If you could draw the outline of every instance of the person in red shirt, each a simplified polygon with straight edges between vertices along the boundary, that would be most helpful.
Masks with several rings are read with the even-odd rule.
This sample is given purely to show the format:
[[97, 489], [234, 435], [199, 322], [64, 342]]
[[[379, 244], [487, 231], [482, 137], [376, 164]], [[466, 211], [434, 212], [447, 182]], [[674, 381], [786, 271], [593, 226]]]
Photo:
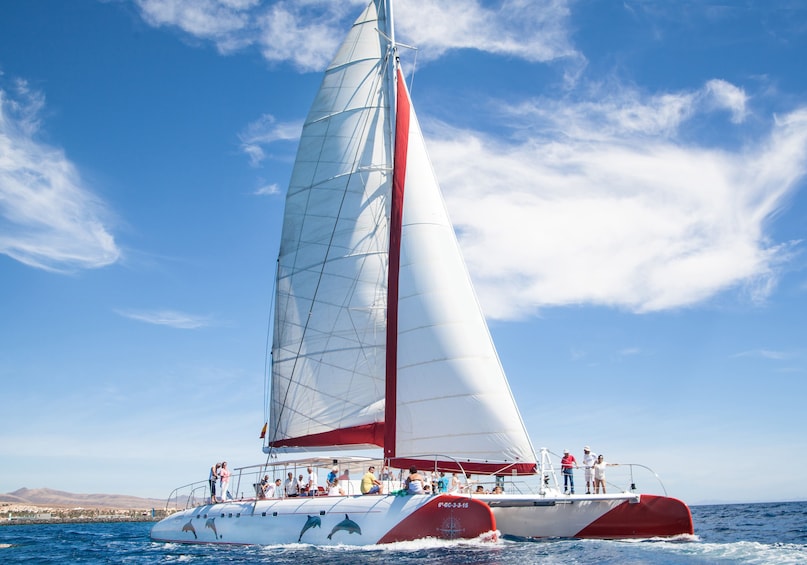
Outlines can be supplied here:
[[569, 450], [565, 448], [561, 463], [561, 468], [564, 481], [564, 494], [574, 494], [574, 488], [573, 469], [578, 467], [574, 456], [570, 454]]

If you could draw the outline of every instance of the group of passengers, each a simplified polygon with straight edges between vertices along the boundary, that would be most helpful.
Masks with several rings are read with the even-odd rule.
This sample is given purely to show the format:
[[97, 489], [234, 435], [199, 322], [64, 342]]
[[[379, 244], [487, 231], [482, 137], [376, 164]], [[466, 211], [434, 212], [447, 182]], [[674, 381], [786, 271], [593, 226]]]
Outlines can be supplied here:
[[[601, 488], [602, 494], [606, 494], [605, 472], [606, 466], [617, 466], [618, 464], [605, 462], [603, 454], [595, 455], [587, 444], [583, 449], [584, 453], [582, 461], [585, 472], [586, 494], [599, 494]], [[561, 471], [564, 481], [564, 494], [575, 494], [573, 470], [579, 468], [576, 460], [574, 456], [570, 454], [569, 450], [565, 448], [561, 462]]]
[[[223, 502], [233, 498], [229, 491], [229, 485], [231, 473], [227, 466], [227, 461], [215, 463], [210, 469], [209, 478], [209, 484], [211, 496], [211, 503]], [[219, 496], [216, 495], [218, 491]]]
[[[285, 485], [279, 477], [272, 482], [267, 474], [255, 487], [258, 498], [265, 499], [317, 495], [346, 496], [344, 485], [350, 480], [347, 468], [340, 476], [338, 466], [334, 466], [328, 474], [324, 488], [318, 484], [317, 470], [309, 464], [306, 477], [301, 473], [296, 479], [293, 472], [288, 472]], [[455, 471], [449, 478], [444, 471], [422, 474], [412, 465], [401, 492], [409, 494], [454, 493], [503, 494], [503, 486], [499, 480], [493, 489], [489, 491], [482, 485], [477, 485], [470, 474], [466, 474], [464, 483]], [[605, 462], [602, 455], [597, 456], [591, 452], [589, 446], [585, 446], [582, 461], [585, 470], [586, 494], [606, 493], [605, 480], [605, 467], [615, 465]], [[232, 498], [228, 488], [231, 474], [226, 461], [212, 465], [210, 470], [209, 481], [212, 503], [223, 502]], [[393, 477], [386, 465], [378, 478], [375, 473], [375, 466], [371, 465], [360, 481], [360, 490], [363, 495], [383, 494], [383, 480], [388, 481]], [[573, 469], [579, 468], [574, 456], [565, 449], [561, 464], [565, 494], [574, 494], [574, 484]]]

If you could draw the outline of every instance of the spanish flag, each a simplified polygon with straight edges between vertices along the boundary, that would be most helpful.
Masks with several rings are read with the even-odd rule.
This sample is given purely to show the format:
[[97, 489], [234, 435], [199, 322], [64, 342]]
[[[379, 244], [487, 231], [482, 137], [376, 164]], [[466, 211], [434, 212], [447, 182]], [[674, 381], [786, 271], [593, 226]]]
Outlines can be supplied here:
[[260, 439], [265, 439], [267, 431], [268, 426], [268, 422], [267, 421], [264, 425], [260, 434]]

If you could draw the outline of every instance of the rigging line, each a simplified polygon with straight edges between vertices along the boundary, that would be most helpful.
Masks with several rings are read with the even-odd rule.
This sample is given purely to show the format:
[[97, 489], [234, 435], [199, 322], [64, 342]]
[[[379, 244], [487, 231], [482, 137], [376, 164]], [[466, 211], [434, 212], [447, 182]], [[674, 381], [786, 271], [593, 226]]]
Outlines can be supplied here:
[[264, 365], [264, 421], [268, 423], [269, 409], [268, 401], [269, 397], [270, 375], [271, 366], [270, 359], [272, 354], [270, 340], [272, 336], [273, 316], [275, 301], [275, 296], [277, 281], [277, 275], [279, 267], [279, 256], [275, 263], [275, 270], [272, 285], [272, 290], [269, 297], [270, 303], [269, 316], [268, 316], [265, 348]]
[[[347, 193], [347, 189], [354, 174], [359, 155], [359, 150], [365, 147], [357, 144], [356, 152], [354, 156], [351, 173], [347, 175], [341, 202], [334, 221], [325, 258], [324, 257], [311, 303], [313, 308], [328, 260], [338, 222], [341, 217], [341, 212]], [[287, 404], [288, 397], [297, 367], [305, 336], [308, 330], [313, 309], [309, 309], [291, 371], [286, 387], [277, 420], [279, 423]], [[370, 90], [363, 110], [366, 116], [363, 128], [367, 127], [369, 120], [369, 114], [368, 109], [372, 107], [369, 102], [374, 96], [383, 91], [378, 85], [378, 79], [385, 76], [383, 72], [376, 75], [376, 84]], [[381, 71], [385, 71], [389, 60], [385, 57]], [[273, 434], [273, 440], [277, 439], [277, 427]], [[329, 120], [328, 129], [330, 129], [331, 122]]]
[[414, 46], [394, 41], [386, 34], [382, 31], [376, 28], [376, 32], [390, 42], [390, 51], [396, 52], [396, 57], [400, 56], [398, 49], [399, 47], [411, 50], [415, 52], [415, 56], [412, 68], [408, 90], [411, 98], [414, 77], [416, 70], [417, 59], [419, 48]]

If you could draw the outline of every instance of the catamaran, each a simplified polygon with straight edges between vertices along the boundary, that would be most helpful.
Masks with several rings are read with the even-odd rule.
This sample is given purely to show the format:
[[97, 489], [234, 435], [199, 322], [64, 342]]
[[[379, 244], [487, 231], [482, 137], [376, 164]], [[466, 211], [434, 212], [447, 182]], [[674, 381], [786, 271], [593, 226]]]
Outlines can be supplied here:
[[[560, 490], [548, 451], [535, 452], [512, 394], [466, 268], [429, 157], [401, 68], [390, 0], [372, 0], [356, 21], [329, 66], [305, 122], [288, 189], [276, 279], [271, 370], [263, 448], [268, 460], [262, 465], [237, 469], [232, 491], [211, 499], [204, 480], [174, 492], [170, 499], [185, 506], [156, 524], [150, 533], [153, 540], [190, 543], [269, 544], [301, 543], [366, 545], [426, 538], [566, 537], [633, 538], [693, 534], [691, 512], [683, 502], [665, 495], [640, 494], [631, 486], [613, 494], [565, 494]], [[261, 497], [260, 476], [293, 480], [334, 467], [341, 474], [341, 496], [327, 496], [315, 486], [302, 496]], [[433, 480], [434, 492], [403, 494], [405, 470], [413, 466]], [[379, 470], [381, 494], [361, 495], [357, 479], [372, 466]], [[445, 493], [436, 487], [439, 473], [451, 475], [462, 484]]]

